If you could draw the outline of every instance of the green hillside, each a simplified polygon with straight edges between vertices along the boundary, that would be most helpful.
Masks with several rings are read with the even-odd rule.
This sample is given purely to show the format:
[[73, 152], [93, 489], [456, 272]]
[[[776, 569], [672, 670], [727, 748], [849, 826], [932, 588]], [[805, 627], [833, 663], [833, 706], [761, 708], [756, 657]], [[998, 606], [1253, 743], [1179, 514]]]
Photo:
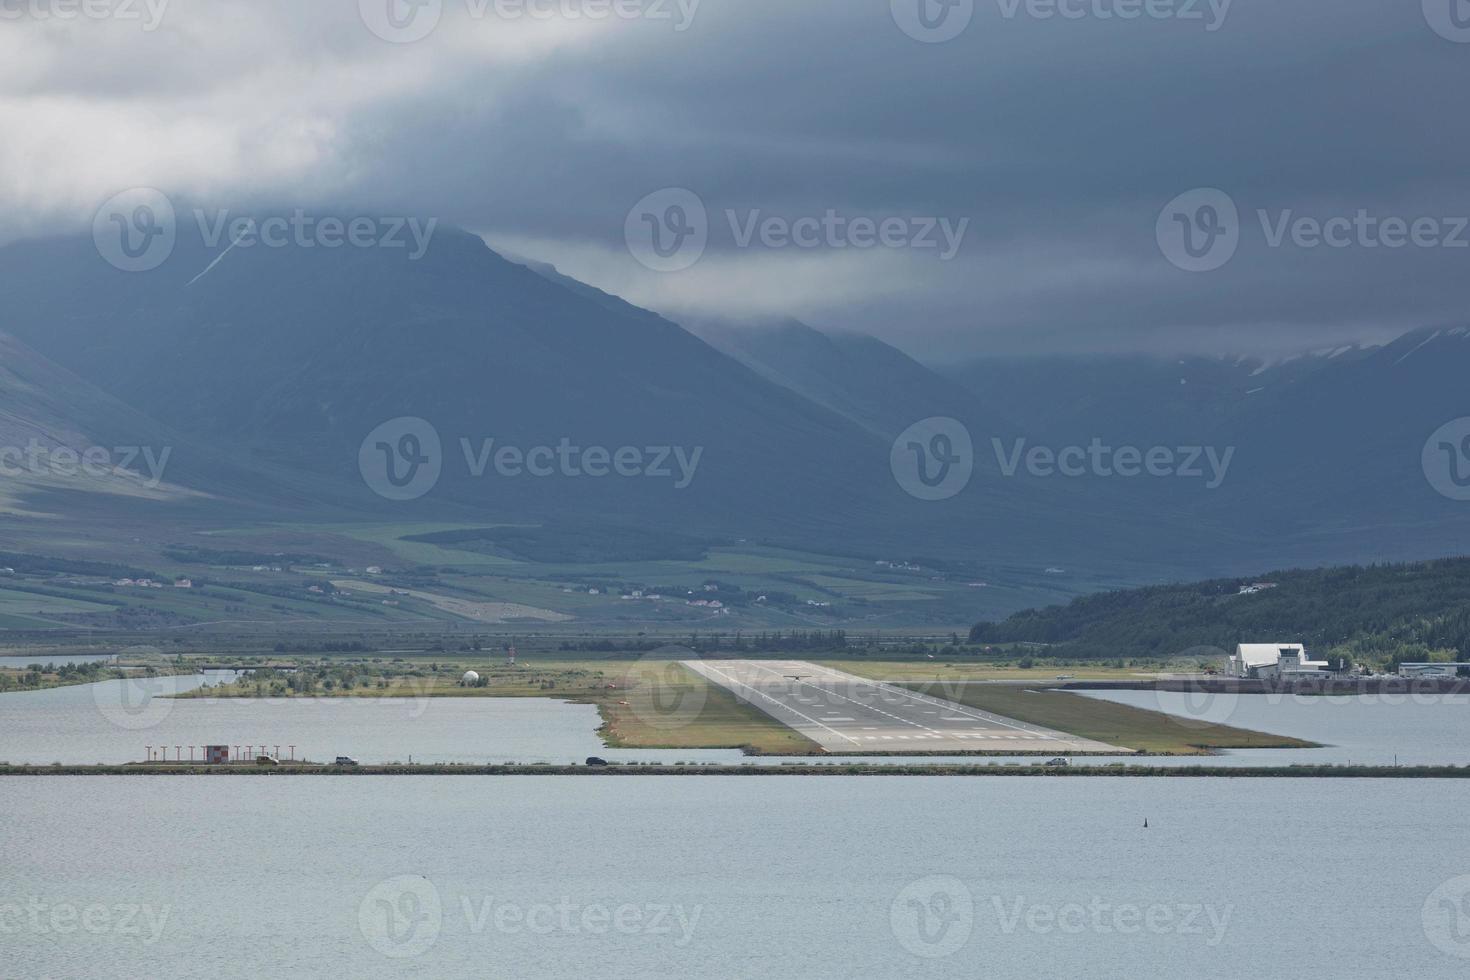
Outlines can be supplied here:
[[[1316, 655], [1344, 656], [1355, 662], [1381, 663], [1402, 660], [1462, 659], [1470, 655], [1470, 559], [1458, 558], [1419, 563], [1288, 571], [1251, 578], [1219, 579], [1199, 583], [1108, 592], [1079, 598], [1067, 604], [1018, 613], [999, 623], [982, 622], [973, 627], [970, 639], [976, 643], [1034, 643], [1048, 645], [1050, 654], [1078, 658], [1173, 657], [1203, 646], [1231, 650], [1240, 642], [1304, 642]], [[1241, 589], [1264, 582], [1275, 586], [1243, 595]]]

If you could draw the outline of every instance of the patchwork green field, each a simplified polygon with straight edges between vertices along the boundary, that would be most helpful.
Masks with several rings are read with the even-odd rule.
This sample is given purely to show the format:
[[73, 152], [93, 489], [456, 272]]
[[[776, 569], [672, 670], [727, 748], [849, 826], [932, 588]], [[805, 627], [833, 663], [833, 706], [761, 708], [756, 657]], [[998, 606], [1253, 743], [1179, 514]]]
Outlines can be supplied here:
[[[906, 554], [888, 558], [821, 555], [741, 541], [699, 542], [619, 528], [567, 529], [491, 522], [475, 525], [401, 523], [158, 527], [102, 522], [76, 532], [1, 520], [15, 574], [0, 593], [0, 625], [20, 629], [167, 629], [251, 627], [284, 630], [409, 629], [472, 630], [478, 626], [531, 627], [561, 624], [573, 632], [746, 632], [842, 628], [880, 634], [921, 630], [964, 636], [975, 619], [1063, 601], [1101, 584], [1044, 568], [937, 565]], [[163, 583], [162, 589], [121, 586], [116, 582], [143, 577]], [[371, 587], [343, 587], [333, 582], [371, 583]], [[181, 579], [191, 580], [192, 589], [172, 588]]]

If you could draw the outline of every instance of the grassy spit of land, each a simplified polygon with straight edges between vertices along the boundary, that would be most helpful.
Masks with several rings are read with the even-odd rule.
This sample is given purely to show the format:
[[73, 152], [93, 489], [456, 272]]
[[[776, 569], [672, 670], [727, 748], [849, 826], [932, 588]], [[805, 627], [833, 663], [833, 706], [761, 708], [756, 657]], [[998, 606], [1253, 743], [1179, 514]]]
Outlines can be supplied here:
[[172, 662], [135, 660], [105, 662], [101, 661], [60, 665], [43, 661], [28, 664], [0, 665], [0, 693], [43, 690], [129, 677], [145, 677], [195, 673], [197, 668], [193, 666], [181, 666]]
[[1319, 745], [1304, 740], [1175, 716], [1062, 691], [1029, 686], [988, 684], [981, 682], [940, 682], [902, 685], [914, 690], [1021, 721], [1149, 754], [1209, 754], [1225, 749], [1314, 748]]

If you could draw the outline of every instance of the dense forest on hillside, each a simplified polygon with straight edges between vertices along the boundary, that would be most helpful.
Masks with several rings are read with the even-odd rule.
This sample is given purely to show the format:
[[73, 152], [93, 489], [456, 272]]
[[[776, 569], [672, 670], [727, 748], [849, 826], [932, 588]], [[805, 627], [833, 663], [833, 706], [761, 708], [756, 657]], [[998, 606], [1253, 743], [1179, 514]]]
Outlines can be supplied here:
[[[1458, 558], [1419, 563], [1286, 571], [1256, 578], [1220, 580], [1110, 592], [1081, 597], [1068, 604], [1018, 613], [999, 623], [981, 622], [971, 629], [972, 643], [1046, 643], [1050, 654], [1077, 658], [1170, 657], [1199, 652], [1193, 648], [1213, 647], [1230, 652], [1240, 642], [1304, 642], [1315, 656], [1329, 655], [1367, 663], [1470, 658], [1470, 559]], [[1243, 593], [1259, 583], [1275, 586]]]

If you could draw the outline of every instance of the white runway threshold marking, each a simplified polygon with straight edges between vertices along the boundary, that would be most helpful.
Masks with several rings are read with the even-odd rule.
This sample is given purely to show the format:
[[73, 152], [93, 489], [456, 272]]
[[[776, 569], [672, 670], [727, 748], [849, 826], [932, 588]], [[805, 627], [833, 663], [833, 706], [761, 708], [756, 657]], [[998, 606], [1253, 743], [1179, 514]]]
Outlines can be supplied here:
[[740, 660], [698, 660], [683, 662], [691, 669], [830, 751], [852, 754], [866, 751], [943, 753], [987, 751], [1067, 754], [1080, 753], [1131, 754], [1129, 750], [1034, 725], [807, 662], [771, 662]]

